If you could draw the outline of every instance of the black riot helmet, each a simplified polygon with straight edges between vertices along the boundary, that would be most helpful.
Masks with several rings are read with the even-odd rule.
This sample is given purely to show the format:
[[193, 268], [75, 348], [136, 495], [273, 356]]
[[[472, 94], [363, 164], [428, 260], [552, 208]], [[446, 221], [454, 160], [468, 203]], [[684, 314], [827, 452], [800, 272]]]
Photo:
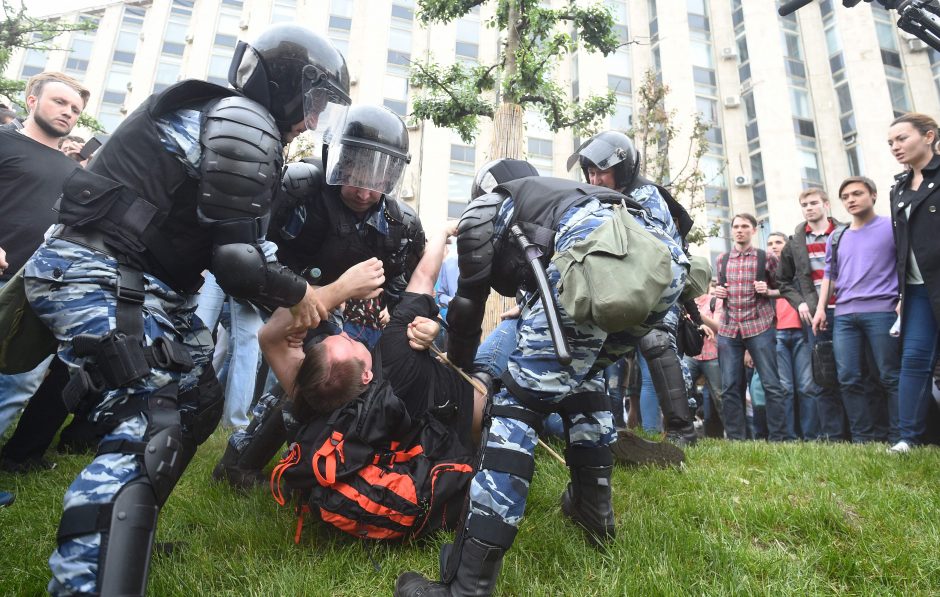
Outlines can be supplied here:
[[239, 41], [229, 69], [228, 79], [231, 85], [249, 98], [263, 105], [274, 117], [280, 130], [285, 132], [301, 121], [305, 121], [308, 129], [322, 136], [325, 131], [342, 123], [346, 108], [350, 104], [349, 91], [349, 76], [345, 58], [326, 38], [305, 27], [282, 23], [267, 27], [250, 43]]
[[615, 131], [604, 131], [587, 140], [568, 158], [567, 167], [570, 171], [576, 163], [580, 163], [585, 179], [589, 183], [588, 168], [594, 166], [602, 170], [614, 168], [616, 189], [618, 191], [630, 186], [637, 177], [639, 169], [639, 158], [638, 153], [631, 139], [621, 132]]
[[405, 124], [399, 116], [387, 108], [373, 105], [358, 105], [350, 107], [341, 131], [329, 136], [326, 154], [326, 183], [330, 185], [346, 185], [367, 189], [391, 196], [397, 196], [406, 166], [410, 161], [408, 133]]
[[471, 190], [471, 200], [492, 192], [498, 185], [514, 180], [539, 175], [537, 169], [527, 161], [507, 158], [489, 161], [476, 174]]

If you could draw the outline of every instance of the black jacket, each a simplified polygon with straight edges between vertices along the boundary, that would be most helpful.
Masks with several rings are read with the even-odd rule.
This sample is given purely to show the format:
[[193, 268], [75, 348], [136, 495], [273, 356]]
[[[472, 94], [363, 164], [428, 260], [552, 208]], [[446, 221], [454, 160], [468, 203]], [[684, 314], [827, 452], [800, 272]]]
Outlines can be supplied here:
[[[803, 301], [810, 307], [811, 311], [815, 309], [818, 302], [818, 294], [812, 278], [812, 270], [808, 254], [806, 235], [806, 221], [797, 225], [793, 234], [784, 248], [779, 261], [776, 277], [781, 294], [796, 310]], [[829, 221], [837, 227], [842, 223], [838, 221], [829, 217]]]
[[940, 228], [940, 155], [935, 155], [923, 171], [924, 178], [916, 198], [912, 200], [910, 216], [906, 214], [908, 199], [912, 193], [909, 189], [911, 175], [910, 171], [898, 175], [890, 193], [890, 205], [897, 249], [897, 272], [902, 299], [906, 282], [909, 254], [912, 248], [926, 286], [936, 320], [940, 322], [940, 245], [937, 240], [937, 235]]

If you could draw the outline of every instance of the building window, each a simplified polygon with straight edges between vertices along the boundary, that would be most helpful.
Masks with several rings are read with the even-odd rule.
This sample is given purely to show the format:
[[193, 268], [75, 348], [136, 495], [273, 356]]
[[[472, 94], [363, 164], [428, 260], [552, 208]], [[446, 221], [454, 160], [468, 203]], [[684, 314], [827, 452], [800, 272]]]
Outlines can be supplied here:
[[385, 94], [384, 105], [403, 118], [407, 115], [408, 101], [408, 78], [394, 74], [387, 74], [385, 77]]
[[273, 0], [270, 23], [285, 22], [290, 22], [295, 20], [297, 16], [297, 0]]
[[207, 75], [207, 81], [224, 86], [228, 85], [228, 73], [232, 55], [240, 32], [241, 2], [223, 0], [218, 17], [213, 46], [211, 51]]
[[551, 139], [546, 139], [534, 137], [529, 137], [527, 144], [527, 161], [533, 165], [542, 176], [552, 176], [553, 172], [553, 143]]
[[897, 34], [889, 12], [879, 5], [872, 4], [872, 14], [875, 22], [875, 26], [888, 86], [890, 99], [895, 117], [911, 110], [911, 101], [899, 50]]
[[353, 0], [332, 0], [330, 4], [330, 14], [328, 32], [329, 37], [334, 46], [345, 56], [349, 51], [349, 43], [353, 12]]
[[448, 218], [453, 219], [459, 218], [463, 212], [469, 199], [475, 173], [475, 147], [455, 143], [451, 145], [449, 174], [448, 181]]
[[480, 24], [479, 19], [464, 17], [456, 21], [456, 35], [455, 52], [456, 60], [472, 67], [478, 64]]

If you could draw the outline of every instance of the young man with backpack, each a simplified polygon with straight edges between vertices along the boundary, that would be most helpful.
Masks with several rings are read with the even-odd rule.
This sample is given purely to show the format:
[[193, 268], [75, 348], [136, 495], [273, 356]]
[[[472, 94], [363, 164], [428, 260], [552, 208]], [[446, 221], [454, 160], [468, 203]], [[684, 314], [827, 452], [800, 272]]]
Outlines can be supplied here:
[[[798, 224], [780, 256], [777, 277], [780, 293], [798, 313], [808, 340], [808, 350], [812, 351], [817, 341], [832, 341], [831, 330], [822, 330], [818, 336], [811, 333], [812, 321], [818, 301], [818, 293], [824, 273], [827, 240], [842, 223], [828, 215], [830, 211], [829, 197], [823, 189], [809, 188], [801, 192], [798, 199], [805, 221]], [[808, 380], [816, 388], [807, 387], [807, 395], [815, 394], [819, 424], [814, 428], [805, 428], [807, 421], [801, 422], [805, 439], [816, 438], [831, 440], [842, 439], [845, 435], [844, 412], [838, 390], [823, 388]], [[834, 315], [833, 310], [835, 303], [833, 298], [828, 304], [826, 310], [828, 323], [832, 323]]]
[[[826, 307], [832, 292], [836, 293], [833, 345], [842, 399], [848, 419], [853, 442], [897, 441], [897, 421], [898, 385], [900, 366], [897, 338], [891, 336], [890, 331], [897, 318], [898, 293], [895, 241], [890, 218], [876, 215], [874, 209], [877, 193], [874, 182], [865, 177], [849, 177], [840, 184], [839, 196], [853, 221], [847, 228], [839, 228], [830, 237], [827, 244], [826, 268], [812, 325], [814, 332], [827, 329]], [[884, 406], [871, 400], [867, 391], [864, 373], [859, 365], [867, 346], [871, 351], [881, 384], [887, 395], [887, 408], [891, 427], [886, 438], [878, 428], [878, 411]]]
[[718, 349], [722, 380], [722, 411], [726, 434], [729, 439], [743, 440], [747, 438], [743, 376], [745, 349], [750, 353], [765, 389], [767, 416], [770, 442], [788, 439], [786, 424], [784, 392], [779, 380], [776, 356], [775, 312], [773, 301], [768, 296], [768, 290], [774, 286], [778, 259], [751, 245], [757, 226], [757, 219], [749, 213], [739, 213], [732, 220], [733, 249], [718, 258], [718, 285], [713, 293], [716, 297], [725, 301], [725, 312], [719, 328]]
[[279, 309], [262, 329], [260, 341], [266, 359], [289, 397], [290, 415], [301, 423], [290, 453], [274, 470], [277, 501], [286, 503], [279, 486], [300, 491], [308, 508], [317, 511], [323, 521], [356, 536], [376, 539], [411, 538], [456, 523], [473, 471], [473, 460], [486, 395], [483, 383], [477, 387], [427, 352], [438, 331], [433, 289], [443, 258], [446, 239], [456, 231], [453, 225], [432, 237], [374, 352], [345, 333], [332, 335], [304, 350], [302, 337], [291, 331], [288, 313]]

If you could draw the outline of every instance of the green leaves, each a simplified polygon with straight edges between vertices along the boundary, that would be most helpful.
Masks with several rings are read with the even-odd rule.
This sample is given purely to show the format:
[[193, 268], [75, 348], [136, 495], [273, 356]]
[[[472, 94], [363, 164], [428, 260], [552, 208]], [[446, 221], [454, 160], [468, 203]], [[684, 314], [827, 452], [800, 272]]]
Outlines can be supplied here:
[[[554, 69], [560, 56], [578, 50], [579, 42], [588, 52], [599, 51], [606, 55], [616, 50], [620, 41], [613, 31], [614, 20], [604, 6], [579, 7], [573, 0], [567, 7], [555, 10], [542, 6], [538, 0], [493, 0], [496, 4], [496, 15], [486, 23], [486, 27], [496, 27], [505, 32], [506, 40], [495, 63], [487, 66], [469, 67], [462, 65], [442, 66], [431, 61], [412, 66], [411, 85], [420, 91], [413, 103], [412, 119], [431, 120], [435, 125], [455, 129], [466, 143], [475, 139], [480, 117], [493, 117], [496, 101], [533, 107], [543, 115], [552, 131], [570, 128], [579, 135], [594, 134], [614, 108], [615, 100], [613, 93], [583, 98], [577, 103], [569, 101], [567, 92], [554, 82]], [[473, 7], [483, 4], [484, 0], [419, 0], [419, 19], [425, 24], [446, 23], [463, 16]], [[499, 83], [498, 97], [491, 93]]]

